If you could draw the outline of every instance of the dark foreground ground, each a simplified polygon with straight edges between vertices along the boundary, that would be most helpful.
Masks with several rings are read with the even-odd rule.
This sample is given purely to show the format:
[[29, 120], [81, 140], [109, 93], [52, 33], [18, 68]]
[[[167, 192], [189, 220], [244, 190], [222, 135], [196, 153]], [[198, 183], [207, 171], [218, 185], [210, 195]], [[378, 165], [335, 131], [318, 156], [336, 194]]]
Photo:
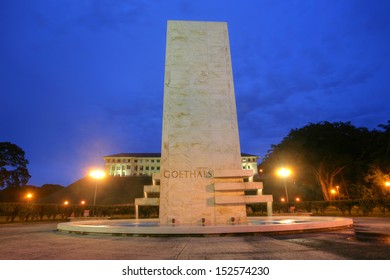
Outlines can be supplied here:
[[354, 227], [335, 231], [266, 236], [262, 235], [250, 236], [218, 236], [196, 237], [131, 237], [96, 235], [80, 235], [56, 232], [57, 223], [12, 224], [0, 225], [0, 259], [5, 260], [134, 260], [174, 260], [178, 259], [183, 260], [191, 259], [200, 260], [212, 259], [217, 260], [316, 260], [334, 260], [341, 259], [364, 260], [390, 260], [390, 218], [354, 218]]

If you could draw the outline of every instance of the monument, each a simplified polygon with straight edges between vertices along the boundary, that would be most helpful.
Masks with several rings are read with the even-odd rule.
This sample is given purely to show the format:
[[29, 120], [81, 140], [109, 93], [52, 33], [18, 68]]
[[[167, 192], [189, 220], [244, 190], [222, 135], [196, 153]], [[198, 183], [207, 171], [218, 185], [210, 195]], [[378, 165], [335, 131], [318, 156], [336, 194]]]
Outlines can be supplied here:
[[[153, 174], [153, 185], [144, 187], [144, 198], [135, 199], [136, 211], [136, 220], [104, 220], [78, 221], [58, 224], [57, 229], [64, 232], [118, 234], [142, 236], [169, 235], [187, 235], [261, 233], [314, 230], [328, 228], [344, 227], [352, 225], [353, 219], [324, 217], [295, 217], [291, 216], [265, 217], [246, 217], [246, 204], [266, 203], [268, 216], [272, 215], [272, 195], [262, 195], [262, 182], [252, 182], [253, 171], [241, 169], [240, 148], [227, 24], [215, 22], [168, 21], [167, 37], [162, 142], [162, 152], [160, 173]], [[138, 206], [153, 205], [160, 207], [159, 220], [138, 220]]]
[[[239, 137], [231, 60], [227, 24], [222, 22], [168, 21], [167, 34], [165, 71], [161, 169], [160, 176], [160, 224], [223, 224], [235, 222], [246, 222], [246, 203], [268, 203], [271, 209], [272, 196], [261, 196], [262, 183], [250, 182], [254, 171], [242, 169]], [[245, 195], [245, 190], [258, 190], [258, 195]]]

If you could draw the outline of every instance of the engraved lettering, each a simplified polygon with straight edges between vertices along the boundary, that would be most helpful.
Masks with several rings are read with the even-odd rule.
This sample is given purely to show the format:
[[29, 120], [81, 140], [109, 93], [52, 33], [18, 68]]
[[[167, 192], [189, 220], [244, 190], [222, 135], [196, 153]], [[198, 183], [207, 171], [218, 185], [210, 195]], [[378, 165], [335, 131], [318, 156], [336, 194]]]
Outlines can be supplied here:
[[168, 170], [164, 170], [163, 175], [164, 178], [213, 178], [213, 171], [201, 170], [196, 170], [192, 171], [188, 170], [174, 170], [170, 171]]

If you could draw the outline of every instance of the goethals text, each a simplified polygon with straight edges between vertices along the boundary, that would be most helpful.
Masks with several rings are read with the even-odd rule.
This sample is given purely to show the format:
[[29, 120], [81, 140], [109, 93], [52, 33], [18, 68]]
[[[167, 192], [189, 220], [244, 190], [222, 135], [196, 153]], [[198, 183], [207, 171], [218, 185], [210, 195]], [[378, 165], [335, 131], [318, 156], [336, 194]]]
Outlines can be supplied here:
[[175, 170], [171, 171], [167, 170], [164, 170], [163, 173], [164, 178], [213, 178], [213, 173], [212, 171], [200, 170], [196, 170], [192, 171], [188, 170]]

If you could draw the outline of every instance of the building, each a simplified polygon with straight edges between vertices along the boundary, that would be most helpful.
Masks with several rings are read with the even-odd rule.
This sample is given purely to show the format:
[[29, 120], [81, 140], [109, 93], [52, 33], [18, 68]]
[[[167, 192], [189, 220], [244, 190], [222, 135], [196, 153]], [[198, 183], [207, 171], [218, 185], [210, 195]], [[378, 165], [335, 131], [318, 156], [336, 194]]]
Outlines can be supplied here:
[[[105, 166], [105, 171], [107, 175], [114, 176], [152, 176], [153, 173], [160, 173], [161, 153], [121, 153], [105, 156], [103, 157]], [[242, 169], [247, 170], [253, 170], [256, 175], [258, 172], [257, 167], [257, 163], [259, 156], [249, 154], [241, 153]]]

